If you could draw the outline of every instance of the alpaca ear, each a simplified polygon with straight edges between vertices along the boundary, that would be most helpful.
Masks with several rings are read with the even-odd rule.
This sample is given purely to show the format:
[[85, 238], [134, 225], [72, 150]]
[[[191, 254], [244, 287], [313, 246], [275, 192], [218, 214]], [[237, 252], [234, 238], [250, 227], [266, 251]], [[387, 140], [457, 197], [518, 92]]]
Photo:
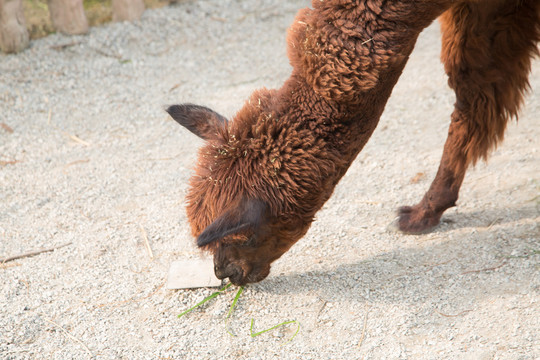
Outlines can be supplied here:
[[170, 105], [166, 110], [173, 119], [196, 135], [205, 140], [209, 140], [217, 138], [219, 130], [227, 124], [227, 119], [214, 111], [206, 107], [192, 104]]
[[266, 223], [267, 204], [260, 200], [250, 199], [245, 201], [238, 207], [229, 210], [219, 217], [202, 232], [197, 239], [197, 245], [201, 247], [223, 239], [228, 236], [237, 234], [250, 236], [259, 234], [262, 226]]

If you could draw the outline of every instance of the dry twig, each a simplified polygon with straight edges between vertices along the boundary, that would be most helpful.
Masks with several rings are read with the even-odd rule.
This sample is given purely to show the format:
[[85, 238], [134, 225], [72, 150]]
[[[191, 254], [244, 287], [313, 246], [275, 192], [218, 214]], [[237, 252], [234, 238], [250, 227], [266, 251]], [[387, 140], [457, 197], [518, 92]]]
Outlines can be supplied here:
[[84, 160], [80, 160], [74, 161], [65, 165], [62, 170], [62, 171], [65, 175], [67, 173], [67, 169], [72, 166], [78, 164], [87, 163], [91, 160], [87, 159], [82, 159]]
[[108, 57], [115, 58], [119, 60], [122, 60], [122, 55], [113, 53], [110, 53], [106, 51], [96, 47], [90, 47], [91, 49], [95, 51], [101, 55]]
[[0, 263], [3, 264], [10, 261], [23, 258], [34, 256], [43, 253], [47, 252], [51, 252], [55, 250], [72, 244], [72, 242], [68, 242], [70, 243], [63, 244], [55, 247], [36, 250], [16, 255], [12, 256], [10, 256], [0, 259]]
[[57, 51], [66, 49], [66, 48], [78, 45], [82, 43], [81, 41], [75, 41], [71, 42], [62, 44], [56, 45], [51, 46], [52, 49], [57, 50]]
[[83, 346], [89, 354], [92, 359], [93, 357], [93, 355], [90, 349], [80, 340], [75, 337], [64, 328], [60, 325], [55, 322], [44, 317], [43, 318], [44, 320], [56, 326], [61, 330], [62, 330], [67, 337], [77, 342]]
[[18, 263], [5, 264], [1, 262], [0, 263], [0, 269], [7, 269], [13, 267], [19, 266], [22, 264]]
[[366, 303], [365, 309], [365, 313], [364, 317], [362, 333], [359, 341], [357, 347], [360, 348], [364, 340], [367, 326], [368, 313], [369, 309], [369, 305]]
[[77, 136], [64, 131], [60, 129], [51, 123], [52, 115], [52, 107], [49, 108], [47, 123], [50, 126], [54, 129], [62, 133], [63, 135], [68, 137], [74, 141], [86, 146], [92, 145], [88, 142], [83, 140]]
[[0, 122], [0, 128], [4, 129], [5, 131], [9, 133], [13, 133], [14, 131], [11, 127], [6, 124], [2, 122], [1, 124]]
[[139, 224], [140, 229], [142, 234], [145, 241], [145, 244], [150, 257], [153, 261], [154, 258], [154, 255], [149, 243], [148, 237], [146, 232], [143, 226]]
[[481, 269], [475, 270], [471, 270], [460, 273], [463, 274], [461, 275], [465, 274], [482, 272], [486, 271], [490, 271], [495, 270], [505, 265], [506, 265], [506, 261], [503, 261], [502, 263], [496, 266]]
[[174, 85], [168, 90], [171, 91], [172, 91], [179, 87], [181, 84], [182, 83], [178, 83]]
[[373, 41], [373, 38], [369, 38], [371, 39], [365, 40], [365, 41], [360, 44], [363, 45], [372, 41]]
[[62, 131], [62, 133], [66, 136], [67, 136], [74, 141], [86, 146], [90, 146], [91, 144], [88, 142], [81, 139], [75, 135], [67, 133], [67, 132]]
[[491, 222], [487, 228], [488, 230], [498, 223], [500, 220], [504, 220], [501, 218], [497, 218]]
[[10, 160], [6, 161], [2, 160], [0, 162], [0, 166], [11, 165], [18, 163], [20, 161], [14, 160]]
[[426, 178], [426, 174], [423, 172], [417, 172], [416, 175], [411, 178], [410, 181], [411, 184], [416, 184], [425, 179]]

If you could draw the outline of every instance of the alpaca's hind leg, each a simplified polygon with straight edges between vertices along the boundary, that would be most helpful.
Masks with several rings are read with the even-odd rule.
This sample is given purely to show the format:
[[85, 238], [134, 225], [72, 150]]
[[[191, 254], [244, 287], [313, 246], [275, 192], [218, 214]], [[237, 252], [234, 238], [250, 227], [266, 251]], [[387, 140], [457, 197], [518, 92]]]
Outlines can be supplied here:
[[537, 43], [540, 39], [540, 3], [536, 0], [525, 0], [520, 2], [510, 1], [496, 5], [492, 3], [485, 5], [481, 3], [461, 4], [455, 6], [441, 16], [442, 42], [442, 57], [449, 80], [450, 87], [454, 89], [456, 94], [456, 101], [439, 169], [433, 182], [421, 202], [413, 206], [406, 206], [399, 209], [399, 230], [410, 233], [418, 233], [426, 231], [437, 225], [444, 211], [456, 204], [459, 190], [468, 166], [475, 163], [480, 157], [486, 159], [490, 150], [502, 140], [508, 119], [516, 115], [523, 98], [523, 93], [528, 87], [527, 76], [530, 70], [532, 56], [538, 53]]

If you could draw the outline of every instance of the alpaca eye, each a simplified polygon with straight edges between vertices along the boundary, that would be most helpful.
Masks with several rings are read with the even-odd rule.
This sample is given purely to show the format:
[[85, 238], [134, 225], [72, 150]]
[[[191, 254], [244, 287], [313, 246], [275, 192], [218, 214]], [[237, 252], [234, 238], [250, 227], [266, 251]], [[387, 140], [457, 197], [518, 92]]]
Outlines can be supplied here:
[[256, 239], [255, 235], [251, 235], [248, 239], [248, 240], [241, 244], [243, 245], [240, 246], [245, 247], [255, 247], [256, 245]]

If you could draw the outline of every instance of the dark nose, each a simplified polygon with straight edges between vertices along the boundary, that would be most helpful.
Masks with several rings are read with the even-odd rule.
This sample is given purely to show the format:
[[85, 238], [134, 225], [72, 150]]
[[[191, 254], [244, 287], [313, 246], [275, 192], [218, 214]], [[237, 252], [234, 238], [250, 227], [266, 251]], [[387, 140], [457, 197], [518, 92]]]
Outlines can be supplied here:
[[214, 265], [214, 270], [215, 274], [218, 279], [222, 280], [231, 276], [233, 272], [231, 266], [224, 267], [219, 265]]

